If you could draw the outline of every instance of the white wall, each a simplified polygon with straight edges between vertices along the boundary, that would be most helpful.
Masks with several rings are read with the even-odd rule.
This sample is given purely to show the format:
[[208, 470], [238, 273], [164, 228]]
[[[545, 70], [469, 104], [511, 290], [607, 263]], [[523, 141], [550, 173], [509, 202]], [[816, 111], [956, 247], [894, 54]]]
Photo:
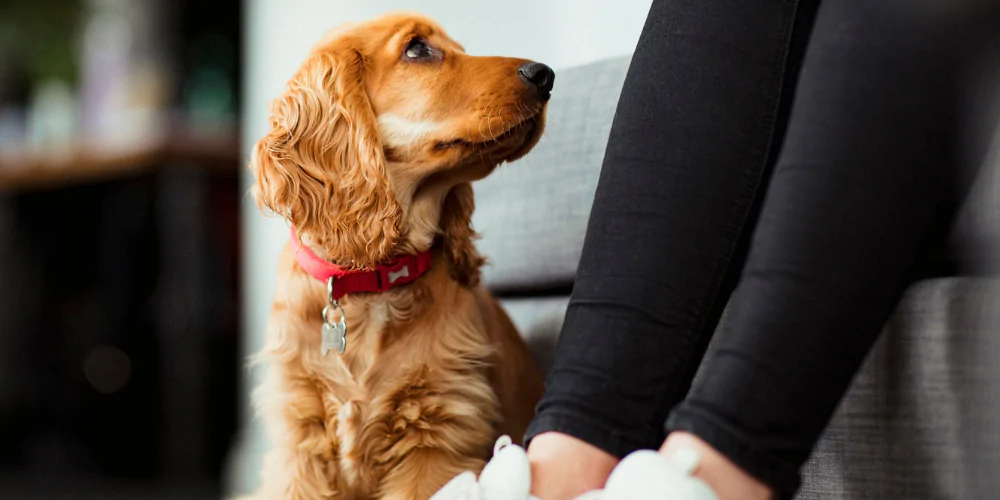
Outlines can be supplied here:
[[[246, 54], [243, 150], [247, 155], [254, 141], [266, 132], [268, 102], [276, 96], [312, 46], [327, 29], [342, 22], [363, 20], [390, 10], [416, 10], [437, 20], [470, 54], [521, 57], [543, 62], [556, 69], [632, 53], [644, 22], [651, 0], [506, 0], [494, 1], [450, 0], [424, 0], [420, 2], [398, 0], [248, 0], [246, 12]], [[288, 234], [286, 226], [280, 221], [263, 217], [248, 196], [243, 203], [244, 250], [244, 354], [248, 356], [262, 345], [263, 334], [275, 284], [275, 262]], [[232, 454], [228, 481], [234, 493], [245, 493], [256, 486], [260, 460], [265, 444], [259, 424], [251, 422], [247, 408], [243, 436]], [[252, 179], [246, 171], [242, 189], [248, 189]], [[247, 378], [248, 386], [257, 380], [258, 372]], [[558, 79], [552, 99], [558, 99]], [[245, 394], [242, 403], [248, 408]]]

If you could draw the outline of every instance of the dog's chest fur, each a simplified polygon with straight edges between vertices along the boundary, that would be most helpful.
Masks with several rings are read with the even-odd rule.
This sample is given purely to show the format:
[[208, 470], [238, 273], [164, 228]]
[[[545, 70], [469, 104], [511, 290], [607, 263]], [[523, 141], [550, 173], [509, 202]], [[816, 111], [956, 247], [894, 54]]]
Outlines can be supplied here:
[[380, 355], [392, 324], [398, 324], [398, 318], [393, 317], [390, 301], [383, 298], [360, 304], [345, 305], [348, 324], [348, 342], [345, 354], [339, 355], [333, 352], [314, 360], [317, 364], [312, 368], [322, 403], [324, 416], [323, 420], [330, 448], [328, 458], [330, 465], [340, 470], [339, 478], [361, 498], [364, 492], [372, 493], [378, 481], [370, 462], [370, 448], [364, 444], [371, 441], [370, 431], [366, 434], [366, 430], [379, 427], [377, 420], [384, 417], [384, 411], [372, 407], [379, 399], [378, 394], [385, 390], [383, 380], [395, 378], [394, 372], [405, 367], [388, 364]]
[[[449, 426], [441, 423], [453, 420], [452, 414], [473, 417], [484, 433], [491, 431], [491, 419], [497, 412], [496, 401], [483, 373], [474, 368], [489, 352], [480, 326], [453, 311], [448, 317], [448, 325], [442, 325], [433, 308], [426, 308], [402, 296], [389, 295], [371, 301], [355, 312], [348, 308], [348, 316], [355, 326], [348, 332], [349, 342], [347, 352], [336, 358], [331, 354], [323, 359], [325, 367], [317, 373], [325, 387], [324, 402], [327, 425], [332, 428], [331, 453], [347, 485], [355, 492], [371, 492], [400, 458], [415, 449], [456, 439], [445, 435]], [[467, 331], [462, 337], [473, 342], [449, 345], [449, 338], [441, 331]], [[466, 399], [446, 396], [466, 392]], [[470, 449], [469, 456], [480, 455]], [[476, 311], [475, 307], [458, 309]]]
[[474, 292], [450, 280], [444, 266], [431, 269], [425, 277], [411, 285], [376, 295], [361, 295], [342, 301], [347, 317], [347, 349], [342, 355], [332, 351], [325, 356], [321, 352], [321, 311], [326, 302], [324, 285], [309, 277], [292, 275], [279, 294], [263, 354], [269, 362], [268, 380], [260, 389], [258, 403], [268, 425], [270, 439], [295, 451], [295, 455], [271, 454], [277, 460], [308, 457], [317, 482], [310, 487], [351, 492], [345, 500], [374, 499], [390, 485], [420, 484], [429, 475], [434, 476], [428, 484], [441, 484], [463, 470], [478, 470], [495, 436], [500, 403], [490, 384], [487, 366], [494, 353]]

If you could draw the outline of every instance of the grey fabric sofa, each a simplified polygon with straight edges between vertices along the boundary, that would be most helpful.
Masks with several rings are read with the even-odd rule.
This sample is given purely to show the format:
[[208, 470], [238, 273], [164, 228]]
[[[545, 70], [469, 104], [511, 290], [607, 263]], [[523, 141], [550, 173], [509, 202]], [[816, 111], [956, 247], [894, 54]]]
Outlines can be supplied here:
[[[942, 275], [916, 281], [909, 288], [804, 471], [804, 485], [798, 499], [1000, 499], [1000, 334], [994, 314], [998, 307], [998, 282], [984, 271], [966, 275]], [[548, 369], [572, 286], [605, 147], [621, 86], [629, 63], [627, 57], [559, 71], [549, 110], [547, 132], [534, 152], [478, 184], [474, 226], [483, 236], [479, 248], [490, 260], [483, 277], [501, 300], [531, 346], [542, 369]], [[959, 259], [1000, 240], [1000, 169], [994, 161], [982, 171], [946, 246]]]

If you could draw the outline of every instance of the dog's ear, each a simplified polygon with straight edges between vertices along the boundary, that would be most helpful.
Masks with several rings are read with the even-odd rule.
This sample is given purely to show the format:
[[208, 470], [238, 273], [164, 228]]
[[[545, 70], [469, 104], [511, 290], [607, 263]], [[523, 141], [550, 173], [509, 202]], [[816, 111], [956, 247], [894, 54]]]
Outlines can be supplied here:
[[485, 259], [478, 253], [474, 245], [474, 240], [479, 237], [472, 227], [471, 220], [474, 209], [474, 198], [473, 189], [470, 183], [466, 182], [457, 185], [451, 189], [445, 199], [439, 224], [442, 235], [444, 252], [449, 264], [449, 273], [458, 282], [468, 286], [474, 286], [478, 284], [481, 276], [481, 266], [485, 263]]
[[255, 145], [250, 164], [256, 179], [252, 191], [258, 205], [286, 218], [300, 234], [308, 235], [311, 242], [341, 264], [357, 268], [370, 267], [389, 258], [400, 237], [401, 212], [386, 171], [386, 160], [377, 129], [375, 116], [364, 85], [365, 59], [356, 49], [328, 47], [312, 54], [287, 85], [283, 95], [271, 104], [270, 132]]

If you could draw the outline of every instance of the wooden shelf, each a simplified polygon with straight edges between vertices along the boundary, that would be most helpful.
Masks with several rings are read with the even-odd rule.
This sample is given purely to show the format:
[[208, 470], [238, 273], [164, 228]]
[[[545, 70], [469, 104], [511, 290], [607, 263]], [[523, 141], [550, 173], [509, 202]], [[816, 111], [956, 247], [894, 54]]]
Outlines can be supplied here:
[[109, 146], [83, 142], [69, 146], [58, 151], [0, 151], [0, 193], [52, 189], [140, 175], [161, 168], [189, 165], [205, 168], [236, 171], [241, 163], [238, 135], [235, 130], [211, 131], [180, 130], [169, 133], [160, 138], [127, 145]]

